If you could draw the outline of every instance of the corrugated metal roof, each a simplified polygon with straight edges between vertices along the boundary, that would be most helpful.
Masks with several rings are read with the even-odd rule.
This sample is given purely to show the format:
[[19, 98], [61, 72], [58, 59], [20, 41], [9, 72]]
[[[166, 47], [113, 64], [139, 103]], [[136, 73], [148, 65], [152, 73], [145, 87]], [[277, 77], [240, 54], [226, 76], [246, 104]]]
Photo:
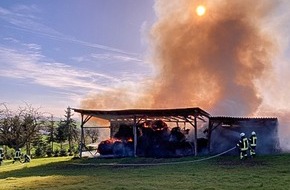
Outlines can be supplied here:
[[232, 126], [237, 124], [240, 125], [240, 122], [261, 122], [270, 121], [277, 122], [278, 120], [277, 118], [273, 117], [239, 117], [221, 116], [213, 116], [215, 117], [210, 117], [209, 120], [212, 123], [217, 123], [225, 125], [229, 125]]
[[277, 117], [241, 117], [225, 116], [212, 116], [211, 115], [210, 120], [214, 121], [212, 120], [254, 120], [252, 119], [257, 120], [266, 120], [264, 119], [271, 120], [277, 120]]

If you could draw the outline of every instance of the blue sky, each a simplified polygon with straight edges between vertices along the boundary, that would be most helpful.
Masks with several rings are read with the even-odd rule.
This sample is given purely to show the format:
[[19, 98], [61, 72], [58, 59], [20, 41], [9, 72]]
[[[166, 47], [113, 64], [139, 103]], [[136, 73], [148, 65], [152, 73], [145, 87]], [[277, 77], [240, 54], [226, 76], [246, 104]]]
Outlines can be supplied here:
[[14, 109], [26, 103], [30, 104], [34, 107], [41, 107], [42, 111], [49, 112], [57, 116], [62, 116], [67, 106], [79, 107], [80, 101], [90, 92], [96, 93], [109, 90], [114, 87], [126, 83], [135, 83], [153, 74], [152, 68], [146, 59], [147, 41], [147, 33], [155, 19], [155, 15], [153, 7], [154, 1], [150, 0], [143, 1], [129, 0], [116, 1], [112, 0], [52, 0], [48, 1], [30, 0], [10, 0], [0, 2], [0, 86], [1, 96], [0, 103], [4, 103], [10, 108]]

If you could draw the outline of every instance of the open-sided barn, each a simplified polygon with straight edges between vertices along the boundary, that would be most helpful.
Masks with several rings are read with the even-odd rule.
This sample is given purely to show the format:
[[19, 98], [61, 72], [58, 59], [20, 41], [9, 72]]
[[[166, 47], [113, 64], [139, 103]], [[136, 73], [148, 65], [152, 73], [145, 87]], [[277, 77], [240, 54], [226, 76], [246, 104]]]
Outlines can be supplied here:
[[[278, 118], [255, 118], [233, 117], [210, 117], [209, 130], [209, 148], [211, 153], [214, 154], [224, 151], [232, 147], [239, 137], [240, 133], [245, 133], [249, 137], [252, 131], [256, 132], [258, 136], [258, 145], [256, 149], [256, 154], [270, 154], [277, 153], [280, 149], [279, 145], [278, 132]], [[235, 152], [228, 152], [233, 154]]]
[[277, 118], [251, 118], [229, 117], [215, 117], [200, 108], [197, 107], [193, 108], [163, 109], [137, 109], [115, 110], [98, 110], [72, 109], [76, 112], [81, 114], [81, 132], [80, 157], [82, 157], [82, 151], [86, 149], [86, 145], [84, 139], [84, 128], [92, 128], [85, 125], [92, 118], [97, 118], [106, 120], [110, 122], [110, 126], [93, 126], [93, 128], [106, 128], [110, 129], [111, 134], [107, 141], [103, 141], [98, 145], [98, 150], [101, 155], [126, 156], [138, 156], [161, 157], [184, 156], [206, 154], [216, 154], [234, 147], [239, 139], [239, 134], [243, 132], [249, 135], [252, 131], [256, 131], [259, 139], [257, 149], [257, 153], [270, 154], [279, 151], [279, 142], [277, 132], [277, 128], [278, 122]]

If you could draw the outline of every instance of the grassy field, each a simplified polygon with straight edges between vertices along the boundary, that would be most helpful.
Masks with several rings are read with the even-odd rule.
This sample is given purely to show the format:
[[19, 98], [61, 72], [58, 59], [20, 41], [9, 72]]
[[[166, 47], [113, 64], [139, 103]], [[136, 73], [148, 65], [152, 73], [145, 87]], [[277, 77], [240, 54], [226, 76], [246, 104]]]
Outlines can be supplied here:
[[[290, 189], [290, 154], [280, 154], [282, 155], [261, 156], [241, 162], [238, 157], [226, 156], [217, 157], [209, 160], [196, 161], [204, 158], [198, 157], [192, 157], [169, 159], [137, 158], [107, 159], [90, 159], [74, 160], [69, 157], [34, 159], [29, 163], [22, 164], [18, 163], [5, 162], [0, 168], [0, 190], [13, 189], [99, 189], [125, 190], [129, 189], [156, 190], [181, 189], [185, 190], [190, 189], [201, 189], [206, 190], [227, 189], [231, 190], [240, 189], [270, 189], [268, 190]], [[178, 162], [177, 164], [142, 166], [138, 165], [132, 166], [125, 165], [134, 163], [136, 164], [145, 163], [152, 164]]]

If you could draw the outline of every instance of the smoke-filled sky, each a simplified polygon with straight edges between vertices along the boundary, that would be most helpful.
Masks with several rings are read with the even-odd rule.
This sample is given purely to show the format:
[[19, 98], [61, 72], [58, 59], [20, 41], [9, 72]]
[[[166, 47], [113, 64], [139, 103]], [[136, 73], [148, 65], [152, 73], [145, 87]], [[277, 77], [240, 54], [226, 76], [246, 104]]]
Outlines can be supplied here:
[[[269, 116], [278, 117], [279, 123], [279, 132], [281, 147], [285, 150], [290, 150], [289, 138], [290, 134], [290, 82], [290, 50], [289, 46], [290, 26], [290, 2], [281, 0], [234, 0], [197, 1], [189, 0], [156, 0], [154, 6], [156, 20], [148, 30], [148, 47], [146, 51], [146, 60], [154, 67], [154, 76], [148, 77], [142, 83], [138, 82], [135, 86], [124, 86], [116, 88], [114, 92], [95, 93], [91, 94], [82, 101], [82, 107], [87, 108], [101, 108], [106, 109], [111, 108], [163, 108], [186, 107], [200, 107], [213, 115], [246, 116]], [[203, 5], [203, 11], [197, 15], [196, 8]]]
[[[288, 0], [214, 0], [153, 0], [143, 1], [127, 0], [117, 1], [111, 0], [101, 1], [89, 0], [84, 2], [80, 0], [46, 1], [29, 0], [25, 1], [0, 1], [0, 22], [1, 26], [0, 41], [0, 77], [1, 103], [5, 103], [8, 107], [20, 105], [26, 102], [54, 114], [62, 116], [66, 106], [97, 109], [148, 108], [199, 107], [214, 115], [251, 116], [261, 115], [277, 116], [276, 113], [290, 111], [290, 50], [289, 45], [290, 5]], [[205, 7], [205, 14], [199, 17], [195, 11], [199, 4]]]
[[[269, 88], [277, 88], [274, 81], [276, 77], [275, 68], [279, 63], [276, 58], [283, 48], [276, 37], [282, 35], [283, 30], [289, 30], [288, 18], [281, 18], [289, 13], [282, 13], [282, 8], [287, 7], [282, 1], [252, 1], [248, 0], [238, 1], [190, 1], [186, 0], [169, 2], [160, 0], [155, 5], [157, 16], [157, 21], [151, 29], [151, 36], [152, 60], [159, 68], [159, 74], [157, 78], [158, 90], [154, 92], [154, 105], [161, 106], [182, 106], [197, 105], [215, 114], [238, 115], [254, 115], [262, 105], [268, 103], [265, 96], [275, 96], [268, 93]], [[201, 16], [196, 14], [195, 8], [202, 3], [207, 11]], [[288, 26], [276, 26], [278, 19]]]
[[[289, 11], [290, 7], [287, 1], [260, 0], [256, 1], [245, 0], [241, 1], [228, 1], [224, 0], [210, 1], [174, 0], [169, 2], [165, 0], [156, 0], [154, 6], [156, 20], [147, 30], [147, 48], [144, 57], [153, 68], [153, 76], [148, 77], [134, 85], [123, 85], [110, 92], [90, 94], [83, 102], [82, 106], [89, 108], [111, 108], [151, 107], [158, 108], [187, 107], [200, 107], [215, 115], [250, 116], [263, 114], [274, 116], [273, 107], [275, 111], [288, 109], [290, 93], [288, 81], [289, 61]], [[196, 15], [196, 9], [199, 5], [203, 5], [206, 11], [202, 16]]]

